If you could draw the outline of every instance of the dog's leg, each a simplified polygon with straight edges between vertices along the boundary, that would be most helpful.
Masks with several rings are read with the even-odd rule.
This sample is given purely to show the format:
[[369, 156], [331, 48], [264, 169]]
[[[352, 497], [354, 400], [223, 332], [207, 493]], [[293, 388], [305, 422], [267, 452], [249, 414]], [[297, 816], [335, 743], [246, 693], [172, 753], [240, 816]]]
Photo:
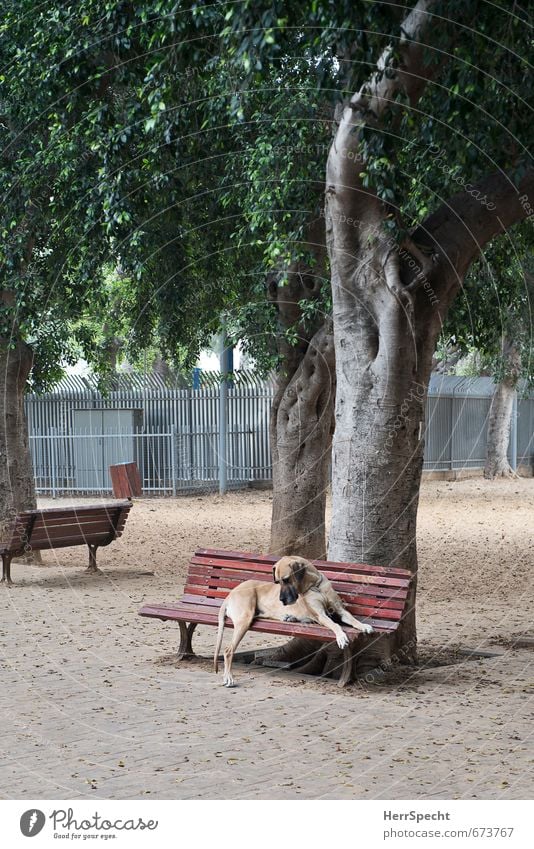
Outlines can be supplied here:
[[234, 654], [239, 644], [250, 627], [254, 618], [254, 612], [252, 615], [248, 615], [236, 622], [234, 619], [234, 630], [231, 642], [224, 651], [224, 667], [223, 684], [228, 687], [233, 687], [235, 683], [232, 673], [232, 664]]
[[342, 607], [337, 611], [341, 619], [344, 624], [349, 625], [367, 634], [373, 633], [373, 629], [371, 625], [363, 623], [358, 620], [348, 611]]
[[316, 602], [311, 602], [307, 601], [310, 609], [313, 613], [316, 620], [319, 624], [331, 630], [335, 635], [338, 646], [342, 649], [348, 646], [349, 640], [342, 628], [328, 616], [322, 606]]

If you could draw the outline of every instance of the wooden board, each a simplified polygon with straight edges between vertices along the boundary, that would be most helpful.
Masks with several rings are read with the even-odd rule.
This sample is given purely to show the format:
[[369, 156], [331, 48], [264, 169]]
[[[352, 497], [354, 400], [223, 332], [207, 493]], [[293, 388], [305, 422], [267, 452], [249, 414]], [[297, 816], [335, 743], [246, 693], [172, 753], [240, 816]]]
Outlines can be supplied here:
[[118, 498], [130, 498], [136, 496], [138, 497], [142, 495], [142, 487], [141, 480], [138, 468], [136, 462], [128, 462], [109, 466], [109, 470], [112, 483], [113, 494]]
[[[195, 606], [183, 604], [168, 605], [155, 603], [143, 606], [139, 612], [141, 616], [166, 620], [180, 621], [217, 626], [218, 622], [217, 613], [212, 612], [204, 605]], [[255, 619], [249, 630], [289, 636], [303, 636], [323, 640], [335, 639], [333, 632], [321, 626], [296, 623], [288, 623], [265, 619]], [[365, 622], [372, 625], [376, 631], [385, 632], [394, 630], [399, 623], [393, 621], [365, 618]], [[343, 629], [352, 640], [362, 634], [355, 629], [343, 626]], [[234, 627], [231, 619], [227, 617], [225, 627]]]
[[[378, 574], [383, 573], [388, 575], [409, 578], [412, 576], [409, 570], [398, 567], [386, 567], [348, 562], [347, 563], [330, 561], [314, 560], [311, 561], [321, 572], [332, 568], [337, 571], [360, 571], [364, 572], [368, 571]], [[246, 552], [239, 552], [213, 549], [200, 548], [196, 550], [194, 557], [207, 557], [216, 560], [236, 560], [242, 563], [247, 563], [249, 560], [255, 562], [269, 564], [273, 565], [279, 558], [274, 555], [265, 555]]]

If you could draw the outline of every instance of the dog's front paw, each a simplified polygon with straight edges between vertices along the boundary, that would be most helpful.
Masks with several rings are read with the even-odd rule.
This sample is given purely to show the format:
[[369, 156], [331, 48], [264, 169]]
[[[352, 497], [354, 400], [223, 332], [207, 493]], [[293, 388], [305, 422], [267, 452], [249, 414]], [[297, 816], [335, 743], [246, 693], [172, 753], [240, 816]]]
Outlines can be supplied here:
[[298, 618], [290, 614], [285, 614], [283, 618], [284, 623], [285, 622], [290, 622], [295, 623], [293, 622], [297, 622], [300, 620]]
[[349, 640], [347, 636], [344, 632], [341, 632], [336, 638], [337, 643], [340, 649], [343, 649], [348, 646], [349, 642]]
[[362, 632], [366, 634], [370, 634], [374, 633], [374, 630], [372, 626], [368, 624], [364, 623], [362, 623]]

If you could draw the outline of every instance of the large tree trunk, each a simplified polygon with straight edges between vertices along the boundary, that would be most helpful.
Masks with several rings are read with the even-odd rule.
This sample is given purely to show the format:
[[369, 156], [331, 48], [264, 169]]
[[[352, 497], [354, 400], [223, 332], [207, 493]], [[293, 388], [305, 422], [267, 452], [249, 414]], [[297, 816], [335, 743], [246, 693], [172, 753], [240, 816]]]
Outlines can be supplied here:
[[[277, 340], [281, 360], [277, 378], [277, 387], [271, 410], [270, 433], [273, 474], [273, 498], [270, 551], [279, 556], [293, 553], [312, 559], [325, 559], [326, 552], [325, 507], [330, 482], [332, 430], [334, 421], [335, 377], [334, 349], [331, 318], [320, 314], [311, 324], [303, 319], [301, 301], [319, 299], [324, 281], [326, 253], [324, 219], [321, 215], [309, 224], [304, 244], [315, 260], [312, 267], [296, 261], [283, 275], [272, 275], [268, 283], [270, 300], [276, 307], [281, 331]], [[318, 645], [313, 641], [294, 638], [259, 661], [272, 665], [302, 663], [315, 654]], [[296, 344], [289, 344], [284, 332], [290, 328], [297, 331]]]
[[287, 554], [299, 554], [304, 557], [324, 559], [326, 551], [325, 528], [326, 497], [329, 484], [333, 414], [333, 403], [335, 392], [333, 340], [329, 319], [310, 341], [303, 360], [287, 384], [279, 388], [273, 403], [271, 418], [271, 433], [273, 468], [273, 504], [270, 551], [281, 556]]
[[[416, 657], [415, 594], [417, 565], [416, 520], [423, 459], [423, 432], [425, 401], [439, 323], [431, 281], [436, 269], [433, 259], [408, 239], [400, 245], [388, 233], [386, 221], [394, 211], [362, 186], [360, 174], [366, 168], [360, 150], [360, 130], [366, 123], [376, 126], [400, 90], [414, 106], [424, 85], [425, 71], [421, 38], [431, 3], [420, 1], [403, 23], [398, 65], [393, 63], [393, 50], [387, 47], [379, 61], [377, 71], [345, 108], [328, 158], [326, 194], [327, 239], [331, 267], [337, 384], [332, 476], [333, 514], [328, 559], [403, 566], [414, 573], [408, 610], [394, 642], [398, 658], [413, 661]], [[366, 666], [389, 661], [394, 645], [392, 639], [376, 638], [369, 642]]]
[[486, 461], [484, 471], [484, 477], [491, 480], [497, 477], [511, 477], [514, 473], [508, 461], [508, 450], [516, 388], [520, 372], [520, 361], [518, 351], [510, 340], [505, 339], [503, 343], [503, 355], [505, 375], [495, 387], [490, 410], [488, 429]]
[[[398, 637], [404, 659], [414, 660], [416, 655], [415, 597], [417, 563], [416, 524], [424, 445], [423, 439], [425, 404], [435, 338], [432, 327], [417, 340], [407, 311], [401, 300], [386, 291], [377, 301], [374, 296], [363, 299], [362, 309], [354, 316], [354, 294], [363, 292], [370, 281], [357, 273], [343, 274], [337, 262], [332, 275], [338, 388], [333, 452], [332, 497], [332, 523], [328, 553], [329, 559], [399, 566], [410, 569], [414, 574], [408, 612], [403, 621]], [[375, 639], [376, 659], [387, 659], [393, 647], [382, 640], [380, 647]], [[379, 277], [369, 288], [380, 294]]]
[[0, 377], [1, 381], [0, 394], [0, 522], [4, 528], [17, 511], [36, 508], [36, 500], [33, 471], [29, 447], [28, 431], [24, 405], [24, 396], [26, 384], [32, 365], [32, 351], [23, 341], [0, 344]]
[[[330, 455], [335, 387], [334, 350], [330, 318], [320, 314], [311, 323], [304, 320], [301, 301], [319, 299], [324, 279], [324, 259], [325, 251], [324, 218], [318, 218], [308, 226], [306, 245], [317, 260], [312, 268], [299, 262], [292, 265], [284, 275], [273, 275], [269, 282], [269, 298], [276, 306], [281, 331], [278, 340], [281, 362], [277, 378], [278, 383], [271, 411], [270, 432], [273, 473], [273, 502], [270, 551], [281, 556], [294, 553], [313, 559], [326, 556], [325, 509], [330, 470]], [[290, 329], [297, 334], [296, 343], [291, 343], [283, 332]]]

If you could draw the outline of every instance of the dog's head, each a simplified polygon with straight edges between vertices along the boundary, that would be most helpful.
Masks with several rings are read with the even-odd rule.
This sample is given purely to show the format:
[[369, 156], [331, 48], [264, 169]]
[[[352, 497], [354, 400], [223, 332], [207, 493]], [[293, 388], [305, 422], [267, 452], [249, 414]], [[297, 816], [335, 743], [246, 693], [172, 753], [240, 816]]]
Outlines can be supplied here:
[[284, 556], [273, 566], [273, 578], [275, 583], [280, 585], [280, 601], [285, 605], [294, 604], [297, 600], [298, 596], [305, 593], [316, 580], [317, 571], [313, 565], [309, 561], [302, 557], [298, 556]]

